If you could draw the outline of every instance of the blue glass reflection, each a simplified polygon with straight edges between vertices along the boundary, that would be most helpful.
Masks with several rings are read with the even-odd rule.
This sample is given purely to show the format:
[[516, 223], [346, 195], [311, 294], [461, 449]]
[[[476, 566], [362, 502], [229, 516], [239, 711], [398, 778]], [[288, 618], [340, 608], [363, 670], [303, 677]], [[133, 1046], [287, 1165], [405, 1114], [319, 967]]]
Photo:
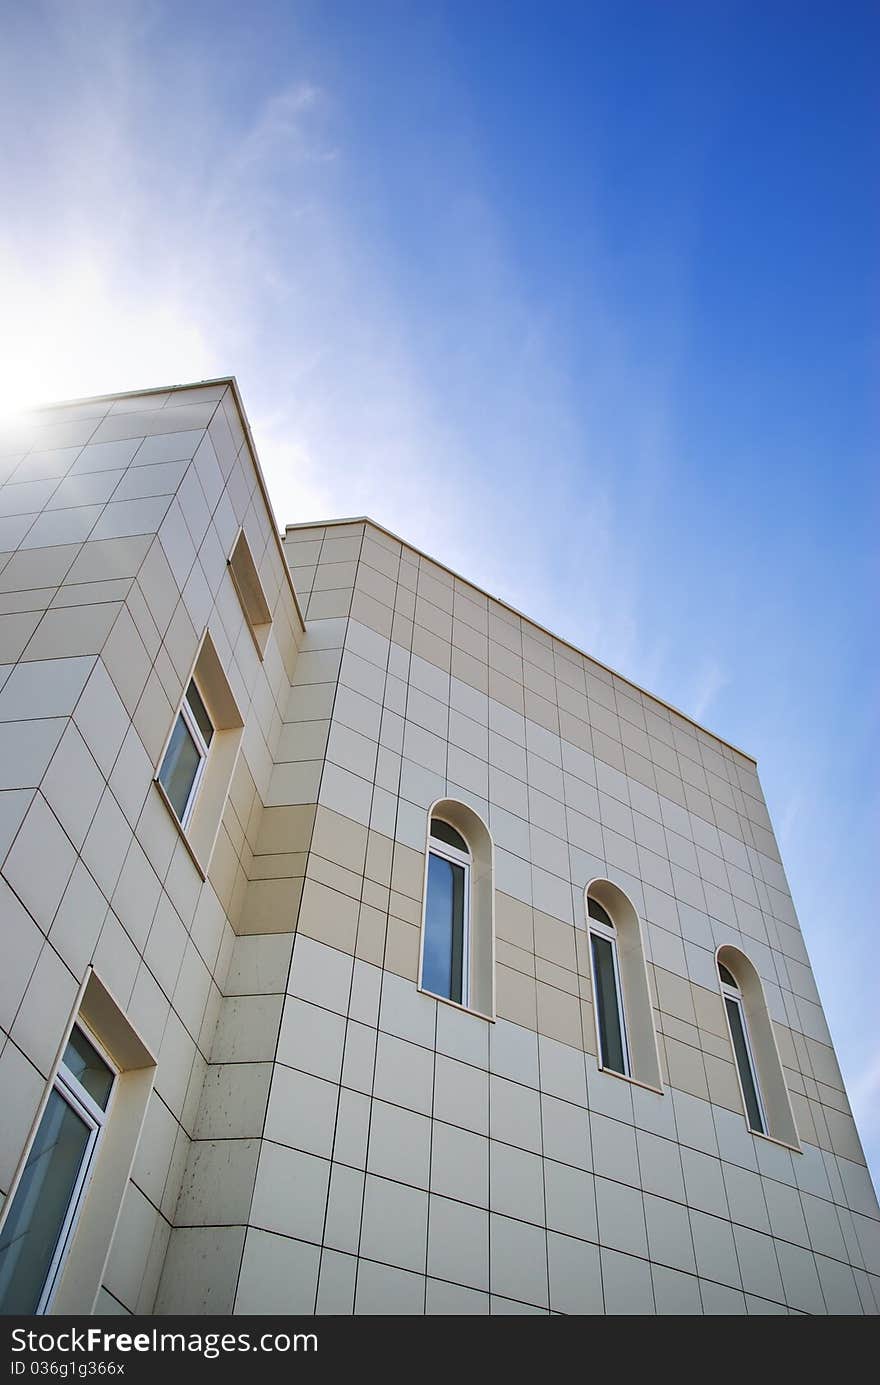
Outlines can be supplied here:
[[429, 853], [424, 955], [422, 981], [424, 989], [457, 1002], [462, 1003], [465, 869], [435, 854]]

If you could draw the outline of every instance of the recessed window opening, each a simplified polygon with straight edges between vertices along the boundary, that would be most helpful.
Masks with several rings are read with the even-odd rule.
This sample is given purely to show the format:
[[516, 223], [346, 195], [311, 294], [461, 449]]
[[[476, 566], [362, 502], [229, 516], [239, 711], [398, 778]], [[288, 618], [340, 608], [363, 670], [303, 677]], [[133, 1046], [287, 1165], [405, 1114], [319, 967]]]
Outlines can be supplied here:
[[107, 1119], [118, 1071], [99, 1050], [94, 1040], [78, 1025], [73, 1028], [0, 1237], [0, 1313], [20, 1315], [42, 1314], [48, 1311], [74, 1231]]
[[272, 620], [271, 613], [252, 553], [242, 528], [239, 533], [228, 562], [229, 570], [253, 640], [260, 658], [264, 657]]

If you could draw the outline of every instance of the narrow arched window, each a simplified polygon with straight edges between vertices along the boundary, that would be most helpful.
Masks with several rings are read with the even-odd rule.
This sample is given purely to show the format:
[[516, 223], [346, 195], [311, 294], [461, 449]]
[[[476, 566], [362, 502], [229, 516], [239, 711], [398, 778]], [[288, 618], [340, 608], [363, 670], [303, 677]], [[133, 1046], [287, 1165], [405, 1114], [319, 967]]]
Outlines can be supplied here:
[[738, 1075], [746, 1121], [753, 1133], [768, 1136], [796, 1148], [800, 1147], [797, 1129], [771, 1017], [758, 971], [747, 955], [734, 946], [725, 944], [719, 948], [716, 957], [719, 986], [731, 1041], [733, 1061]]
[[597, 900], [588, 896], [588, 907], [591, 953], [601, 1066], [627, 1076], [631, 1074], [620, 971], [617, 930], [609, 914]]
[[738, 1071], [748, 1123], [751, 1129], [760, 1134], [766, 1134], [768, 1129], [742, 992], [734, 975], [724, 963], [718, 961], [718, 970], [736, 1064]]
[[464, 837], [450, 824], [436, 815], [430, 823], [422, 977], [422, 987], [433, 994], [465, 1006], [469, 1005], [471, 884], [472, 853]]
[[425, 818], [427, 831], [419, 975], [418, 986], [422, 991], [489, 1019], [495, 1016], [494, 853], [491, 835], [478, 813], [468, 805], [452, 798], [435, 801]]

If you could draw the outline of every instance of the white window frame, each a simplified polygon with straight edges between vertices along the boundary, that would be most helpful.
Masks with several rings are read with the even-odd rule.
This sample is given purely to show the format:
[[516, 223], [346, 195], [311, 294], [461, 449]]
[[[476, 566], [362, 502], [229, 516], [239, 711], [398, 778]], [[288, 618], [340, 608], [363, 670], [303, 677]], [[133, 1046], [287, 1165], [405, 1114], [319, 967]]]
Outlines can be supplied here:
[[99, 1106], [61, 1059], [52, 1087], [89, 1128], [90, 1132], [79, 1170], [60, 1229], [56, 1246], [39, 1300], [35, 1309], [35, 1315], [45, 1315], [49, 1310], [60, 1280], [62, 1270], [85, 1199], [85, 1194], [94, 1169], [97, 1150], [108, 1120], [118, 1083], [119, 1070], [93, 1033], [79, 1021], [74, 1025], [97, 1051], [114, 1076], [105, 1108]]
[[605, 1071], [616, 1072], [616, 1069], [606, 1067], [603, 1061], [601, 1024], [598, 997], [598, 987], [595, 958], [592, 943], [592, 934], [597, 935], [610, 943], [611, 947], [618, 1017], [620, 1030], [624, 1069], [624, 1076], [631, 1077], [631, 1066], [619, 963], [617, 934], [613, 926], [610, 928], [589, 914], [588, 902], [588, 920], [590, 939], [590, 960], [593, 983], [596, 1024], [600, 1067]]
[[[734, 1002], [738, 1008], [750, 1073], [763, 1130], [752, 1132], [758, 1134], [768, 1134], [769, 1128], [745, 1008], [741, 991], [738, 986], [732, 986], [724, 981], [719, 975], [719, 982], [723, 998]], [[752, 1129], [749, 1119], [748, 1106], [744, 1089], [733, 1035], [730, 1031], [730, 1021], [725, 1005], [725, 1018], [727, 1023], [734, 1055], [734, 1062], [740, 1088], [747, 1128]]]
[[190, 684], [194, 684], [216, 735], [216, 728], [204, 697], [193, 675], [188, 683], [165, 749], [157, 778], [166, 794], [169, 804], [171, 801], [161, 777], [178, 719], [182, 718], [193, 739], [200, 758], [183, 813], [179, 820], [182, 828], [186, 828], [192, 815], [210, 751], [209, 745], [205, 740], [194, 713], [189, 704], [188, 695]]
[[[454, 1001], [451, 996], [437, 998], [469, 1008], [470, 1000], [470, 958], [471, 868], [474, 860], [471, 851], [464, 852], [436, 838], [431, 834], [429, 825], [429, 839], [428, 854], [436, 856], [464, 868], [462, 940], [462, 1001]], [[426, 875], [425, 898], [425, 934], [428, 926], [428, 896], [430, 876], [429, 870]], [[453, 824], [447, 822], [448, 826], [465, 840], [463, 836]], [[425, 937], [422, 950], [422, 962], [424, 962]], [[446, 819], [436, 819], [446, 823]]]

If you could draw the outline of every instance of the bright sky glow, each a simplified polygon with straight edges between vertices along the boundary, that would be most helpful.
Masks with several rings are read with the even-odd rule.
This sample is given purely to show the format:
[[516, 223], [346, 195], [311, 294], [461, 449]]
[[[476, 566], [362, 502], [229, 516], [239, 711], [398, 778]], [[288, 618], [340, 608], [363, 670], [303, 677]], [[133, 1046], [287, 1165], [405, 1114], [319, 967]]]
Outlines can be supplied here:
[[5, 8], [0, 56], [0, 405], [237, 374], [280, 522], [366, 513], [755, 754], [868, 1157], [880, 1169], [880, 1046], [877, 975], [878, 747], [876, 307], [876, 63], [880, 16], [874, 4], [705, 3], [325, 0], [170, 5], [157, 0], [38, 0]]

